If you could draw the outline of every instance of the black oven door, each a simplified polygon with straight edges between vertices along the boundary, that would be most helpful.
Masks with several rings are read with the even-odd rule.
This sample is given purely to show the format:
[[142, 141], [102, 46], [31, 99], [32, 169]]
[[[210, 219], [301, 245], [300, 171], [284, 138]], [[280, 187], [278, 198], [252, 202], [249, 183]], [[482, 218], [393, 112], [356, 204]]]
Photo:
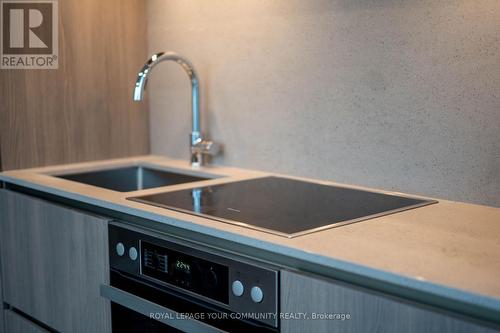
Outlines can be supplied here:
[[112, 269], [110, 274], [111, 280], [111, 286], [101, 285], [101, 295], [112, 302], [112, 318], [113, 332], [128, 333], [184, 332], [223, 333], [248, 333], [252, 332], [273, 333], [279, 332], [278, 328], [271, 327], [252, 320], [242, 319], [239, 315], [228, 312], [224, 309], [170, 289], [129, 275]]
[[150, 318], [142, 314], [113, 302], [111, 303], [112, 315], [112, 332], [133, 333], [139, 332], [156, 333], [179, 333], [184, 331], [176, 329], [156, 320]]

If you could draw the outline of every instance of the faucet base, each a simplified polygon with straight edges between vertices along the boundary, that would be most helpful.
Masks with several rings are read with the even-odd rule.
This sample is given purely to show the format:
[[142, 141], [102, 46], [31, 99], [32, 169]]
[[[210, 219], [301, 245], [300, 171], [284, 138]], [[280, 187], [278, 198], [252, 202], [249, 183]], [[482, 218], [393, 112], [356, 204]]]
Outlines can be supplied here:
[[[204, 140], [200, 137], [195, 142], [191, 141], [190, 151], [191, 153], [191, 166], [198, 167], [204, 164], [205, 160], [205, 155], [209, 155], [213, 156], [217, 154], [221, 151], [221, 145], [209, 140]], [[190, 137], [193, 138], [193, 132]]]
[[203, 153], [199, 152], [195, 153], [192, 153], [191, 156], [191, 166], [196, 168], [201, 167], [204, 163], [204, 158]]

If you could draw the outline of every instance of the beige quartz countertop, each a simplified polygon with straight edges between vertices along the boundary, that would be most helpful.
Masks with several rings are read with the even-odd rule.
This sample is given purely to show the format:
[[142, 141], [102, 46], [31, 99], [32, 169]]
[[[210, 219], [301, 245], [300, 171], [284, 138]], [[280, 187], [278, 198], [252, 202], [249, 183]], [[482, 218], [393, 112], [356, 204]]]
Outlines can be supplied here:
[[[394, 283], [413, 285], [417, 289], [439, 294], [441, 290], [448, 298], [456, 296], [459, 301], [469, 301], [481, 304], [500, 311], [500, 208], [490, 207], [437, 199], [439, 203], [297, 237], [292, 239], [263, 232], [127, 200], [126, 197], [170, 191], [204, 185], [223, 183], [272, 175], [271, 173], [214, 166], [193, 169], [185, 162], [157, 156], [131, 158], [3, 172], [0, 180], [98, 206], [120, 211], [170, 225], [264, 249], [333, 267], [337, 269], [358, 270], [358, 274], [364, 274]], [[148, 165], [195, 174], [205, 174], [224, 177], [200, 182], [122, 193], [56, 178], [49, 175], [138, 164]], [[336, 183], [307, 179], [313, 182], [336, 185]]]

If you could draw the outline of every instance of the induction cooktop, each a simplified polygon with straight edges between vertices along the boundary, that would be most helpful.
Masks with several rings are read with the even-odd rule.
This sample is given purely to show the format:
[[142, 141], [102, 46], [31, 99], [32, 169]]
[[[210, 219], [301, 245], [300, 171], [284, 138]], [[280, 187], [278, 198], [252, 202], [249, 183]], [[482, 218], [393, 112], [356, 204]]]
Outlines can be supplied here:
[[128, 198], [127, 199], [224, 222], [238, 225], [290, 238], [321, 230], [364, 220], [436, 203], [436, 201], [336, 186], [327, 185], [272, 176], [235, 182]]

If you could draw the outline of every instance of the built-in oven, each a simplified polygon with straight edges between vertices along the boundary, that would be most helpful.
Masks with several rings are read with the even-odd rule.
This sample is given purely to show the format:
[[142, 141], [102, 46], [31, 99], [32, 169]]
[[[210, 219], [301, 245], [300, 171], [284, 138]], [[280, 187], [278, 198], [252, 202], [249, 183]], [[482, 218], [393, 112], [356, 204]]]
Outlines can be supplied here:
[[127, 333], [144, 332], [264, 332], [279, 332], [279, 272], [276, 268], [264, 263], [177, 238], [161, 235], [139, 228], [119, 222], [111, 222], [109, 227], [110, 285], [101, 285], [101, 295], [111, 301], [112, 323], [113, 332]]

